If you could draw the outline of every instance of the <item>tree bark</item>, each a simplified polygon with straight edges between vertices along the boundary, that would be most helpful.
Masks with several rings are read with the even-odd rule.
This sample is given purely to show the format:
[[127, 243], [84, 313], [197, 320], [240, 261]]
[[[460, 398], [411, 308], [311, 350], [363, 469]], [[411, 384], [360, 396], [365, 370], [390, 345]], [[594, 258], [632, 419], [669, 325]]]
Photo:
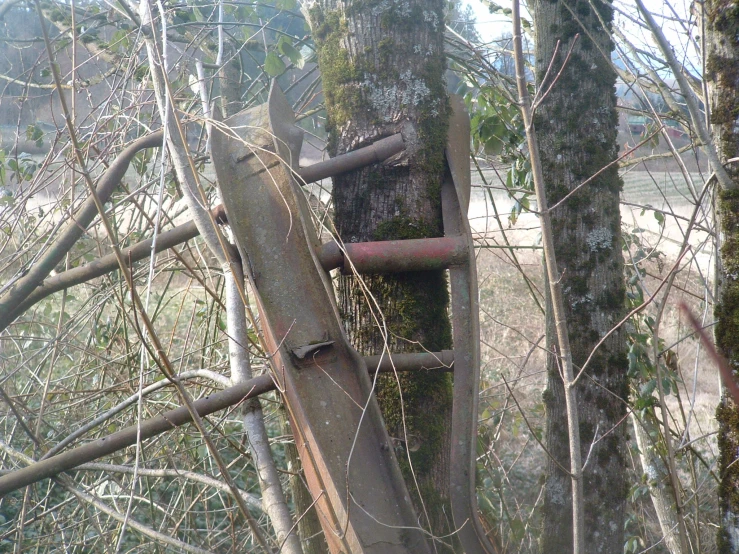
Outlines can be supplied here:
[[[540, 96], [562, 72], [537, 109], [534, 121], [537, 132], [552, 219], [556, 258], [561, 276], [572, 357], [576, 372], [582, 367], [599, 341], [624, 316], [623, 258], [621, 252], [619, 194], [622, 185], [615, 165], [604, 171], [582, 188], [575, 190], [582, 182], [616, 159], [618, 153], [614, 86], [616, 77], [608, 59], [613, 47], [608, 31], [613, 17], [610, 5], [598, 0], [592, 3], [582, 0], [570, 3], [535, 0], [532, 4], [536, 37], [536, 80]], [[585, 522], [584, 543], [588, 552], [623, 553], [624, 507], [627, 493], [624, 420], [628, 395], [626, 348], [620, 331], [616, 331], [596, 350], [577, 386], [584, 490]], [[572, 514], [570, 477], [551, 459], [548, 464], [544, 498], [541, 552], [572, 553]], [[548, 385], [544, 395], [546, 411], [546, 446], [562, 467], [570, 467], [563, 383], [557, 356], [548, 356]], [[548, 323], [549, 346], [557, 351], [552, 322]], [[571, 56], [565, 59], [574, 42]], [[552, 69], [546, 74], [553, 57]]]
[[664, 453], [660, 451], [660, 428], [659, 423], [655, 418], [654, 414], [651, 410], [637, 418], [633, 411], [630, 418], [633, 424], [635, 437], [643, 472], [647, 476], [650, 495], [659, 523], [665, 545], [671, 554], [684, 554], [679, 535], [679, 527], [680, 523], [675, 504], [675, 494], [670, 478], [668, 465], [664, 459]]
[[[336, 232], [345, 243], [442, 236], [440, 190], [445, 164], [443, 155], [450, 111], [443, 74], [446, 66], [443, 50], [444, 2], [440, 0], [395, 2], [320, 0], [309, 10], [309, 17], [317, 47], [328, 118], [329, 152], [332, 156], [354, 150], [389, 135], [402, 131], [408, 149], [391, 160], [334, 178], [333, 187]], [[377, 394], [390, 435], [394, 437], [399, 459], [423, 525], [429, 525], [436, 536], [452, 533], [448, 504], [448, 490], [451, 401], [451, 383], [448, 375], [427, 373], [379, 378]], [[385, 348], [397, 353], [451, 348], [447, 285], [444, 272], [422, 272], [358, 278], [351, 276], [341, 276], [338, 286], [339, 307], [350, 338], [362, 355], [381, 354]]]
[[[705, 65], [704, 71], [709, 90], [710, 121], [713, 131], [713, 140], [722, 163], [739, 155], [739, 37], [739, 4], [734, 0], [708, 0], [704, 3]], [[720, 190], [719, 213], [722, 231], [721, 266], [717, 274], [720, 301], [715, 310], [717, 324], [715, 335], [717, 345], [732, 367], [735, 380], [739, 377], [739, 168], [735, 162], [726, 166], [730, 182]], [[716, 414], [719, 426], [718, 444], [719, 448], [719, 468], [721, 480], [719, 491], [719, 506], [721, 518], [721, 527], [718, 533], [717, 544], [719, 554], [739, 553], [739, 464], [736, 459], [739, 448], [739, 408], [724, 389]]]

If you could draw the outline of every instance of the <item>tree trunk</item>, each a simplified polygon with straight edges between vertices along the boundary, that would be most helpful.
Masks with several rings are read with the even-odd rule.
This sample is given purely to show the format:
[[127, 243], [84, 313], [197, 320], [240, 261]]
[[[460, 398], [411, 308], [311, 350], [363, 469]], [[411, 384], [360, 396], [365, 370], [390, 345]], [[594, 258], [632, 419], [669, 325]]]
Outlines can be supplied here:
[[630, 418], [633, 424], [634, 434], [639, 452], [639, 458], [642, 466], [642, 470], [647, 477], [651, 500], [657, 516], [665, 545], [671, 554], [688, 554], [682, 549], [679, 533], [679, 527], [680, 523], [675, 503], [675, 493], [670, 478], [668, 465], [664, 459], [664, 452], [660, 452], [663, 441], [660, 434], [660, 426], [652, 410], [638, 417], [632, 412]]
[[[537, 109], [534, 121], [539, 141], [547, 196], [551, 208], [555, 250], [564, 295], [572, 356], [576, 372], [582, 367], [599, 341], [624, 316], [623, 258], [621, 252], [619, 197], [621, 182], [615, 165], [573, 193], [582, 182], [616, 159], [618, 153], [614, 86], [616, 78], [608, 57], [613, 48], [609, 33], [612, 16], [610, 5], [598, 0], [591, 4], [584, 0], [570, 3], [535, 0], [532, 4], [536, 36], [536, 81], [540, 95], [549, 88], [563, 65], [577, 33], [581, 34], [557, 81]], [[595, 352], [577, 386], [582, 451], [585, 516], [585, 544], [588, 552], [623, 553], [624, 507], [627, 493], [625, 447], [625, 402], [628, 397], [626, 347], [620, 331], [616, 331]], [[544, 499], [541, 552], [572, 553], [572, 513], [570, 476], [549, 460]], [[569, 467], [567, 424], [562, 379], [556, 355], [548, 356], [548, 386], [545, 394], [547, 447], [562, 467]], [[547, 323], [550, 347], [556, 348], [552, 322]], [[548, 76], [544, 77], [553, 57], [554, 61]]]
[[[739, 155], [739, 26], [739, 4], [734, 0], [708, 0], [704, 3], [705, 49], [705, 76], [710, 92], [710, 118], [715, 144], [722, 163]], [[732, 187], [720, 191], [719, 213], [722, 228], [721, 269], [717, 273], [720, 300], [715, 312], [717, 323], [715, 334], [717, 346], [727, 358], [734, 372], [735, 380], [739, 376], [739, 168], [735, 162], [726, 166]], [[719, 426], [719, 467], [721, 479], [719, 490], [719, 507], [721, 515], [721, 527], [718, 534], [718, 550], [720, 554], [739, 553], [739, 464], [736, 459], [739, 448], [739, 408], [725, 390], [716, 413]]]
[[[441, 236], [440, 187], [444, 169], [443, 154], [450, 110], [443, 75], [446, 66], [443, 50], [444, 17], [442, 0], [394, 2], [321, 0], [310, 9], [309, 16], [318, 53], [328, 117], [329, 153], [333, 156], [364, 146], [393, 133], [403, 132], [408, 150], [391, 160], [334, 178], [335, 229], [344, 242], [356, 242]], [[395, 439], [398, 456], [423, 524], [429, 524], [436, 536], [452, 532], [448, 504], [451, 385], [449, 375], [429, 373], [380, 378], [376, 392], [391, 436]], [[341, 276], [338, 287], [339, 306], [350, 338], [361, 354], [381, 354], [386, 346], [392, 353], [451, 348], [447, 285], [444, 272], [422, 272], [358, 278]]]

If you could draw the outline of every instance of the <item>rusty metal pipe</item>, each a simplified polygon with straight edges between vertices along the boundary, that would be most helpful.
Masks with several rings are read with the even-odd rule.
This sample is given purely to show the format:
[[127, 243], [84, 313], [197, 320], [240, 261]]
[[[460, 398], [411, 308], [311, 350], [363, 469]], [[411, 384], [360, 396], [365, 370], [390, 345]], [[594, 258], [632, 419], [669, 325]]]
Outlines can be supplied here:
[[[113, 453], [136, 443], [138, 427], [134, 425], [112, 434], [101, 438], [0, 477], [0, 497], [20, 488], [71, 469], [79, 465]], [[274, 389], [274, 384], [270, 375], [262, 375], [238, 385], [194, 401], [193, 405], [199, 416], [205, 416], [255, 396]], [[191, 421], [192, 417], [187, 407], [181, 407], [141, 422], [141, 440], [147, 439]]]
[[[135, 444], [137, 439], [137, 426], [134, 425], [25, 467], [0, 476], [0, 497], [26, 486], [113, 453]], [[453, 365], [453, 351], [443, 351], [430, 353], [385, 355], [381, 361], [379, 355], [364, 358], [371, 374], [379, 368], [380, 372], [444, 369], [448, 372]], [[261, 375], [233, 387], [228, 388], [195, 401], [193, 404], [198, 414], [202, 417], [275, 389], [275, 383], [269, 375]], [[141, 437], [143, 441], [182, 425], [191, 422], [191, 415], [186, 407], [180, 407], [149, 419], [143, 420], [141, 424]]]
[[[445, 237], [440, 238], [344, 244], [344, 247], [357, 272], [368, 274], [444, 269], [464, 262], [468, 256], [466, 243], [461, 237]], [[13, 312], [9, 317], [11, 321], [41, 300], [58, 291], [86, 282], [120, 268], [114, 254], [109, 254], [86, 264], [66, 271], [47, 279], [28, 296]], [[157, 240], [157, 252], [176, 246], [198, 236], [199, 232], [192, 221], [161, 233]], [[351, 264], [346, 263], [344, 253], [335, 242], [323, 244], [317, 254], [323, 268], [327, 271], [339, 268], [345, 273], [351, 272]], [[128, 262], [136, 262], [149, 257], [151, 250], [151, 237], [122, 250], [123, 257]], [[218, 205], [210, 211], [218, 223], [226, 223], [226, 216], [222, 205]]]
[[401, 354], [364, 356], [370, 375], [376, 371], [382, 372], [432, 370], [440, 370], [448, 372], [453, 371], [454, 357], [454, 353], [451, 349], [440, 352], [411, 353]]
[[[299, 169], [297, 173], [302, 181], [310, 183], [369, 165], [381, 162], [405, 149], [403, 136], [399, 133], [382, 139], [366, 147]], [[111, 254], [89, 263], [44, 280], [20, 303], [5, 316], [0, 316], [0, 324], [3, 328], [36, 303], [55, 292], [87, 281], [118, 269], [117, 259]], [[158, 252], [199, 236], [199, 232], [192, 221], [160, 234], [157, 245]], [[150, 256], [151, 238], [123, 250], [122, 253], [127, 261], [138, 261]], [[160, 146], [162, 132], [158, 132], [135, 143], [138, 150], [152, 146]], [[217, 205], [211, 211], [217, 223], [226, 223], [226, 215], [223, 205]], [[119, 172], [113, 171], [111, 177], [106, 173], [104, 181], [120, 180]], [[124, 155], [120, 155], [121, 159], [127, 163], [128, 158]], [[331, 268], [340, 267], [334, 264]]]
[[396, 154], [400, 153], [406, 148], [402, 135], [399, 133], [379, 140], [370, 145], [300, 169], [296, 172], [305, 183], [310, 183], [364, 167], [371, 164], [381, 162]]
[[353, 269], [362, 274], [376, 274], [415, 271], [426, 271], [443, 269], [468, 262], [469, 251], [467, 240], [463, 237], [449, 236], [449, 237], [354, 243], [343, 244], [344, 251], [334, 242], [323, 244], [317, 254], [324, 269], [328, 271], [338, 268], [344, 273], [350, 273]]

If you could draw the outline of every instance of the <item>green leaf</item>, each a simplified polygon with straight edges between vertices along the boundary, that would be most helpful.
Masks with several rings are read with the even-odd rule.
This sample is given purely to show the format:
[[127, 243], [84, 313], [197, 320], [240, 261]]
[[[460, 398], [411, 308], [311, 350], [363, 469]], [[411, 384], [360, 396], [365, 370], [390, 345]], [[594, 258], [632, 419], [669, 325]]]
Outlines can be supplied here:
[[520, 519], [516, 518], [509, 522], [510, 527], [514, 540], [518, 541], [522, 540], [525, 534], [525, 525]]
[[110, 43], [117, 51], [122, 52], [127, 50], [130, 46], [130, 41], [128, 37], [129, 33], [127, 30], [121, 29], [116, 30], [111, 37]]
[[27, 126], [26, 132], [26, 136], [27, 140], [35, 143], [39, 147], [43, 147], [43, 136], [44, 134], [41, 128], [36, 124], [31, 124]]
[[493, 136], [484, 142], [484, 153], [489, 156], [495, 156], [500, 155], [504, 147], [504, 143], [496, 136]]
[[666, 376], [662, 378], [662, 384], [663, 390], [666, 395], [669, 395], [672, 388], [673, 383], [669, 376]]
[[304, 65], [304, 60], [301, 54], [292, 44], [288, 37], [282, 36], [279, 41], [277, 46], [279, 51], [289, 59], [295, 65], [300, 69], [302, 69]]
[[274, 77], [280, 75], [285, 71], [286, 67], [284, 63], [280, 57], [275, 52], [271, 52], [265, 57], [264, 68], [265, 72], [269, 75]]
[[656, 379], [651, 379], [646, 383], [641, 386], [640, 391], [640, 396], [648, 397], [652, 395], [655, 389], [657, 384]]

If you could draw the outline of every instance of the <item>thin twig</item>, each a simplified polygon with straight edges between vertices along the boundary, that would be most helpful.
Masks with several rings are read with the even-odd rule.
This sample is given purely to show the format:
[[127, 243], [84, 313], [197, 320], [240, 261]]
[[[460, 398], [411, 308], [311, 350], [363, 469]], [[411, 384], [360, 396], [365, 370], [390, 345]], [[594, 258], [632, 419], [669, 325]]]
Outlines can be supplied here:
[[526, 83], [522, 44], [520, 9], [519, 0], [514, 0], [512, 4], [514, 57], [516, 69], [516, 78], [521, 110], [524, 122], [538, 207], [540, 211], [542, 242], [544, 247], [546, 268], [548, 277], [556, 332], [560, 353], [564, 366], [562, 373], [567, 417], [570, 463], [570, 475], [572, 486], [573, 554], [581, 554], [585, 552], [584, 537], [585, 518], [584, 511], [580, 432], [573, 363], [562, 287], [559, 281], [560, 275], [556, 261], [551, 218], [551, 213], [548, 208], [537, 138], [533, 123], [530, 100]]

